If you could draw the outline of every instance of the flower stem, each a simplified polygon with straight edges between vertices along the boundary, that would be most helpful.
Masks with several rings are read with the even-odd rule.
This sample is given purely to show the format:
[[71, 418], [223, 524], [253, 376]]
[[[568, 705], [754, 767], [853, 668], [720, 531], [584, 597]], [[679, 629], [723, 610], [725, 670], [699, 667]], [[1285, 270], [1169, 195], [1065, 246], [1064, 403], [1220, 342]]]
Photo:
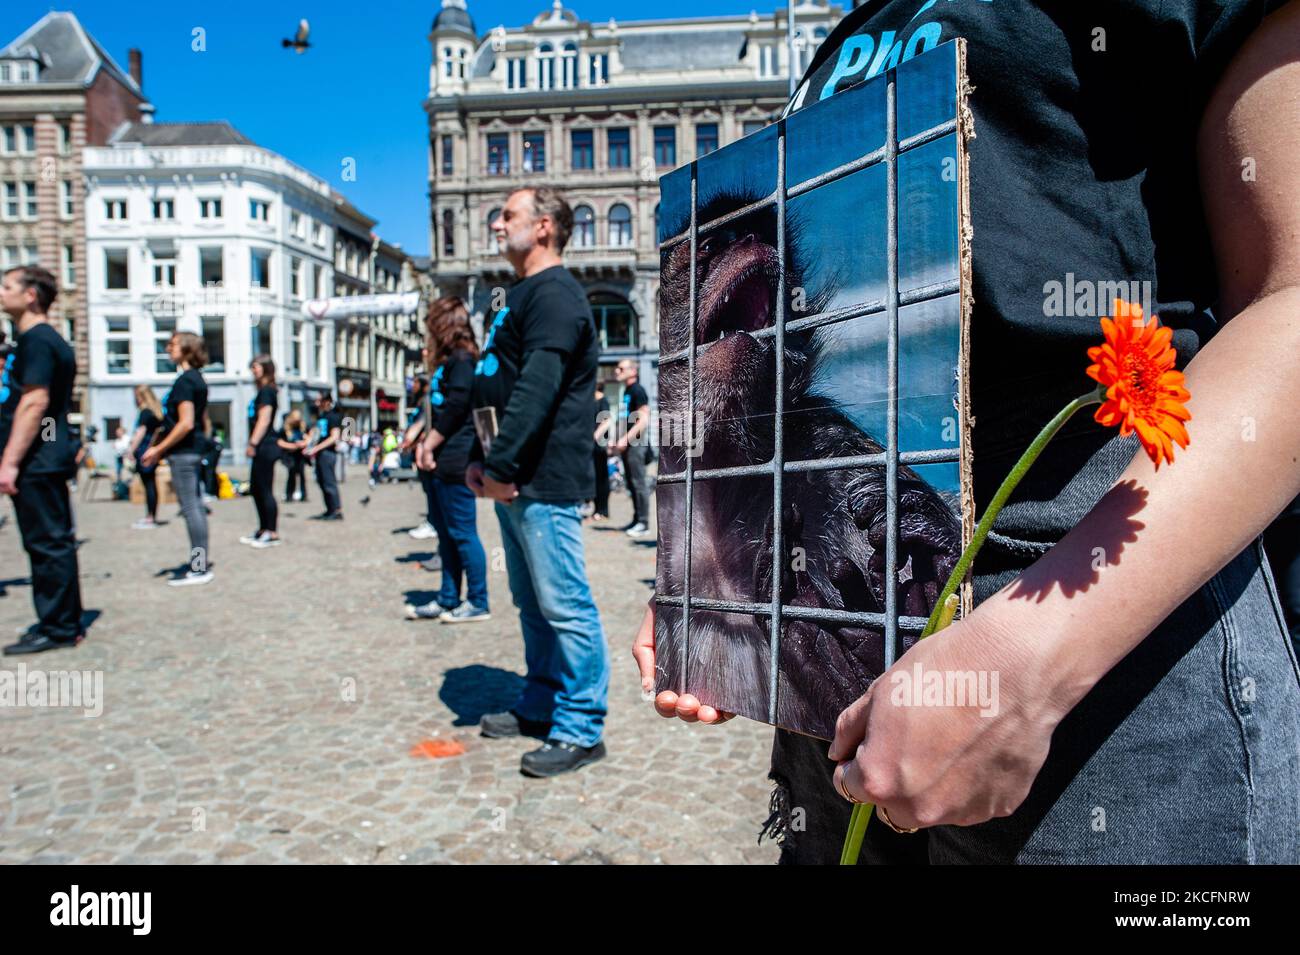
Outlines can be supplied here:
[[[966, 546], [937, 599], [920, 638], [928, 637], [951, 622], [956, 603], [956, 591], [977, 555], [1000, 511], [1026, 473], [1050, 441], [1075, 412], [1091, 404], [1099, 404], [1105, 397], [1105, 388], [1099, 387], [1093, 391], [1072, 400], [1044, 427], [1025, 451], [1000, 486], [976, 527], [970, 543]], [[854, 805], [841, 856], [841, 865], [855, 865], [859, 856], [867, 825], [874, 808], [870, 802]]]

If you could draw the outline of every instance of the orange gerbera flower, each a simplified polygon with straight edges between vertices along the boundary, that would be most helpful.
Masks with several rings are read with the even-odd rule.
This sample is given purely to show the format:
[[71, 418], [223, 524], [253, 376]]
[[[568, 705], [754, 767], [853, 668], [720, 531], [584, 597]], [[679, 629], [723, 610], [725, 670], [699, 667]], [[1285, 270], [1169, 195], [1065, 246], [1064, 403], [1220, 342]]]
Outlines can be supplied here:
[[1144, 322], [1142, 306], [1116, 298], [1113, 318], [1102, 317], [1101, 322], [1106, 344], [1088, 349], [1088, 357], [1095, 363], [1087, 369], [1087, 374], [1106, 388], [1106, 399], [1095, 413], [1095, 420], [1105, 426], [1119, 425], [1121, 435], [1126, 436], [1136, 431], [1144, 448], [1158, 470], [1162, 460], [1173, 463], [1173, 443], [1185, 449], [1190, 441], [1184, 423], [1192, 418], [1184, 404], [1190, 397], [1183, 374], [1173, 368], [1177, 352], [1171, 347], [1172, 330], [1159, 324], [1158, 315]]

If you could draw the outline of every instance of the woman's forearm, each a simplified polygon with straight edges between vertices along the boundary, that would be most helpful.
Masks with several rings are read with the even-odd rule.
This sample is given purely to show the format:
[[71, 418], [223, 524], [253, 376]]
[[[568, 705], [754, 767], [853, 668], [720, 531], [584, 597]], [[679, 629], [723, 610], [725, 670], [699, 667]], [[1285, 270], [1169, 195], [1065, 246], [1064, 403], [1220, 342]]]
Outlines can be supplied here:
[[1174, 464], [1156, 470], [1148, 457], [1140, 451], [1100, 502], [1053, 549], [973, 612], [1006, 639], [1020, 645], [1029, 666], [1041, 667], [1038, 685], [1054, 687], [1053, 704], [1062, 716], [1177, 607], [1257, 537], [1300, 490], [1300, 417], [1293, 409], [1300, 390], [1300, 367], [1292, 356], [1300, 354], [1300, 288], [1286, 288], [1258, 300], [1226, 324], [1186, 367], [1191, 443]]

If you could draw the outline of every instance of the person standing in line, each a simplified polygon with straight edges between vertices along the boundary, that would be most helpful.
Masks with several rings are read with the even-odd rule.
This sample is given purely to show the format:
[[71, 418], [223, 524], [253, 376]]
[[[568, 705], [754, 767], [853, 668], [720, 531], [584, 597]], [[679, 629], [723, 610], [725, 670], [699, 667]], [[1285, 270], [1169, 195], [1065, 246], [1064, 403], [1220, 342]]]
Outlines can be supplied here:
[[167, 354], [181, 372], [162, 401], [164, 415], [160, 440], [144, 452], [142, 466], [153, 468], [165, 457], [170, 461], [173, 486], [180, 503], [181, 515], [186, 522], [190, 543], [190, 555], [186, 573], [167, 581], [170, 586], [204, 585], [212, 581], [207, 514], [202, 498], [201, 486], [202, 456], [199, 449], [199, 424], [207, 415], [208, 389], [200, 370], [209, 362], [206, 344], [198, 334], [176, 331], [168, 342]]
[[306, 459], [314, 461], [317, 479], [324, 498], [326, 509], [317, 519], [324, 520], [343, 520], [341, 501], [338, 489], [336, 469], [339, 447], [347, 448], [342, 442], [342, 415], [333, 408], [333, 396], [328, 392], [324, 392], [317, 398], [316, 405], [318, 415], [313, 443], [304, 452]]
[[27, 629], [17, 643], [4, 647], [5, 655], [27, 654], [75, 646], [84, 638], [78, 564], [68, 484], [75, 467], [67, 417], [75, 374], [74, 351], [49, 322], [48, 311], [59, 291], [53, 275], [43, 268], [27, 266], [6, 271], [0, 284], [0, 307], [10, 316], [17, 333], [17, 342], [5, 358], [0, 382], [0, 493], [11, 495], [24, 548], [29, 556], [33, 599], [38, 622]]
[[607, 400], [602, 387], [598, 384], [595, 392], [594, 409], [595, 422], [594, 447], [592, 456], [595, 482], [595, 495], [591, 520], [598, 523], [607, 520], [609, 516], [609, 496], [610, 492], [608, 435], [612, 421]]
[[[412, 406], [401, 446], [402, 452], [411, 451], [415, 453], [417, 471], [426, 502], [426, 519], [408, 531], [408, 535], [414, 540], [435, 540], [438, 535], [433, 523], [434, 497], [433, 472], [418, 467], [418, 441], [427, 426], [430, 384], [428, 376], [421, 375], [416, 378], [412, 398]], [[430, 368], [429, 349], [423, 349], [424, 367]]]
[[132, 528], [138, 530], [151, 530], [157, 527], [157, 507], [158, 503], [156, 467], [145, 467], [141, 462], [145, 452], [153, 442], [155, 435], [163, 420], [162, 406], [152, 388], [142, 384], [133, 389], [138, 415], [127, 456], [133, 458], [144, 489], [146, 508], [146, 516], [134, 522]]
[[285, 416], [278, 442], [284, 461], [289, 472], [286, 484], [284, 502], [306, 501], [305, 462], [303, 451], [307, 443], [302, 414], [294, 409]]
[[633, 504], [633, 520], [624, 530], [629, 537], [638, 538], [648, 533], [649, 503], [649, 492], [647, 480], [647, 453], [646, 434], [650, 420], [649, 399], [646, 390], [638, 383], [638, 367], [632, 359], [623, 359], [616, 367], [617, 380], [625, 386], [619, 416], [619, 435], [610, 452], [622, 456], [629, 490]]
[[261, 549], [279, 545], [281, 541], [277, 528], [278, 510], [275, 498], [274, 483], [275, 464], [281, 453], [273, 426], [278, 402], [274, 363], [270, 355], [260, 354], [251, 361], [250, 368], [258, 390], [249, 404], [249, 442], [245, 453], [251, 462], [251, 490], [258, 516], [259, 528], [253, 535], [240, 538], [240, 542]]
[[492, 498], [500, 525], [512, 596], [520, 614], [528, 670], [523, 691], [510, 712], [486, 715], [479, 725], [487, 738], [545, 733], [545, 745], [522, 756], [521, 771], [530, 776], [555, 776], [604, 758], [603, 728], [607, 710], [609, 666], [605, 635], [586, 575], [580, 504], [593, 496], [591, 413], [600, 350], [595, 325], [583, 288], [562, 264], [561, 255], [573, 227], [572, 210], [555, 189], [531, 186], [514, 191], [491, 226], [500, 248], [519, 278], [492, 322], [475, 375], [474, 400], [477, 441], [474, 461], [467, 467], [466, 482], [478, 495]]
[[[435, 366], [429, 389], [429, 429], [416, 449], [416, 465], [422, 476], [428, 474], [432, 480], [433, 500], [429, 511], [437, 532], [442, 575], [441, 588], [435, 600], [422, 607], [407, 605], [407, 616], [413, 619], [439, 618], [446, 625], [490, 620], [488, 599], [486, 554], [476, 531], [476, 497], [464, 481], [475, 436], [470, 411], [478, 349], [466, 306], [457, 296], [440, 298], [431, 305], [427, 321], [431, 363]], [[460, 599], [462, 576], [465, 581], [465, 600]]]

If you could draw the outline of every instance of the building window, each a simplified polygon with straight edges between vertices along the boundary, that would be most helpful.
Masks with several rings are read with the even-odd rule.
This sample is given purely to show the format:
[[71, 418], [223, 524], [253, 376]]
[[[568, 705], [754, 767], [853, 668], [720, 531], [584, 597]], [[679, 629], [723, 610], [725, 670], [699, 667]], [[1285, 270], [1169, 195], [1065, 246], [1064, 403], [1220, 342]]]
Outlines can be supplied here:
[[629, 246], [633, 243], [631, 211], [627, 205], [618, 203], [611, 208], [609, 214], [609, 242], [611, 246], [620, 247]]
[[223, 252], [221, 248], [200, 248], [200, 284], [204, 287], [220, 287], [224, 285]]
[[552, 44], [543, 42], [538, 48], [539, 86], [543, 91], [553, 89], [555, 85], [555, 59]]
[[454, 140], [452, 136], [444, 134], [441, 138], [441, 160], [442, 174], [448, 176], [453, 174], [454, 170], [453, 152], [454, 146]]
[[176, 367], [167, 354], [167, 346], [176, 329], [176, 319], [154, 318], [155, 325], [154, 340], [155, 374], [170, 374], [176, 372]]
[[6, 154], [12, 154], [17, 152], [17, 127], [9, 125], [0, 128], [3, 132], [3, 137], [0, 141], [0, 151]]
[[75, 217], [75, 206], [73, 184], [72, 180], [63, 180], [61, 183], [61, 214], [64, 219]]
[[128, 249], [107, 249], [105, 253], [106, 275], [106, 289], [113, 290], [125, 290], [129, 288]]
[[458, 51], [458, 78], [465, 79], [466, 77], [467, 51], [463, 48]]
[[224, 356], [225, 352], [225, 331], [224, 316], [202, 316], [200, 319], [201, 333], [208, 352], [209, 360], [203, 371], [208, 372], [225, 372]]
[[21, 151], [25, 154], [32, 155], [36, 153], [36, 142], [35, 129], [34, 125], [23, 125], [21, 128], [21, 140], [22, 146]]
[[312, 228], [313, 242], [317, 247], [325, 248], [327, 241], [326, 231], [323, 224], [319, 222], [314, 222]]
[[222, 218], [222, 200], [218, 198], [199, 199], [200, 218], [207, 219]]
[[21, 263], [23, 265], [39, 265], [39, 254], [37, 246], [28, 244], [23, 246], [23, 253]]
[[745, 120], [743, 123], [743, 130], [742, 135], [747, 136], [760, 131], [769, 124], [763, 120]]
[[718, 132], [718, 125], [714, 123], [701, 123], [696, 125], [696, 151], [697, 157], [703, 156], [719, 149]]
[[487, 175], [500, 176], [508, 175], [510, 171], [509, 146], [509, 135], [504, 133], [487, 135]]
[[175, 218], [174, 211], [174, 200], [170, 199], [152, 200], [153, 219], [157, 220], [171, 220]]
[[105, 319], [106, 369], [108, 375], [126, 375], [131, 373], [130, 339], [130, 319], [126, 317], [110, 317]]
[[443, 254], [446, 256], [454, 256], [455, 252], [455, 232], [454, 211], [450, 209], [444, 209], [442, 213]]
[[638, 346], [637, 325], [634, 311], [626, 300], [612, 293], [598, 292], [588, 296], [598, 332], [601, 349], [618, 348], [634, 348]]
[[605, 85], [608, 81], [608, 54], [594, 54], [589, 57], [588, 64], [589, 68], [588, 85], [593, 86]]
[[589, 206], [581, 205], [574, 209], [574, 218], [573, 245], [577, 248], [592, 248], [595, 244], [595, 219], [593, 211]]
[[303, 261], [297, 257], [291, 259], [291, 295], [295, 298], [302, 298], [303, 273]]
[[578, 52], [576, 44], [568, 42], [564, 44], [561, 65], [561, 87], [565, 89], [575, 88], [577, 84], [577, 58]]
[[608, 164], [611, 169], [630, 168], [630, 130], [626, 127], [615, 127], [607, 130], [608, 154]]
[[594, 162], [594, 135], [593, 130], [571, 130], [572, 169], [577, 170], [589, 170], [593, 168]]
[[125, 220], [127, 215], [127, 206], [125, 200], [105, 200], [104, 204], [105, 210], [105, 218], [109, 220]]
[[252, 316], [253, 332], [254, 354], [274, 354], [272, 347], [272, 329], [273, 317], [265, 316]]
[[319, 298], [323, 298], [327, 297], [326, 291], [324, 266], [318, 264], [313, 264], [313, 278], [311, 290], [314, 297]]
[[453, 76], [453, 59], [451, 47], [443, 47], [444, 76], [449, 78]]
[[654, 131], [654, 154], [656, 166], [661, 167], [671, 167], [676, 165], [676, 128], [672, 126], [655, 126]]
[[11, 82], [11, 65], [7, 63], [0, 63], [0, 83], [7, 83]]
[[249, 203], [250, 215], [250, 219], [265, 222], [269, 222], [269, 213], [270, 203], [264, 200], [250, 199]]
[[290, 321], [291, 327], [291, 341], [288, 356], [288, 363], [287, 374], [293, 376], [299, 376], [306, 361], [306, 353], [304, 345], [303, 321]]
[[498, 207], [490, 210], [487, 215], [486, 219], [485, 248], [490, 252], [496, 251], [496, 245], [492, 228], [492, 224], [502, 215], [502, 209]]
[[153, 280], [154, 288], [176, 288], [176, 263], [173, 256], [163, 256], [155, 255], [153, 266]]
[[305, 225], [303, 218], [297, 211], [290, 211], [290, 233], [296, 238], [300, 240], [304, 240], [306, 236]]
[[541, 132], [524, 132], [523, 144], [522, 172], [542, 172], [546, 171], [545, 154], [545, 134]]
[[6, 182], [4, 185], [4, 216], [8, 219], [18, 219], [20, 216], [20, 204], [18, 186], [17, 182]]
[[252, 249], [250, 253], [250, 271], [251, 285], [256, 288], [270, 289], [270, 250]]
[[61, 262], [62, 266], [62, 283], [65, 288], [75, 288], [77, 283], [74, 249], [72, 245], [64, 244], [62, 248]]
[[525, 68], [526, 60], [522, 58], [511, 58], [506, 60], [507, 72], [507, 89], [521, 89], [525, 88], [526, 82], [526, 75]]
[[70, 155], [72, 151], [72, 135], [70, 123], [59, 123], [58, 128], [58, 150], [61, 155]]
[[[36, 182], [32, 181], [27, 181], [23, 183], [24, 202], [24, 214], [26, 219], [35, 221], [38, 217], [38, 203]], [[123, 203], [123, 217], [125, 217], [125, 203]]]
[[762, 77], [771, 77], [777, 75], [776, 61], [776, 49], [774, 45], [770, 44], [764, 44], [759, 47], [759, 75]]

